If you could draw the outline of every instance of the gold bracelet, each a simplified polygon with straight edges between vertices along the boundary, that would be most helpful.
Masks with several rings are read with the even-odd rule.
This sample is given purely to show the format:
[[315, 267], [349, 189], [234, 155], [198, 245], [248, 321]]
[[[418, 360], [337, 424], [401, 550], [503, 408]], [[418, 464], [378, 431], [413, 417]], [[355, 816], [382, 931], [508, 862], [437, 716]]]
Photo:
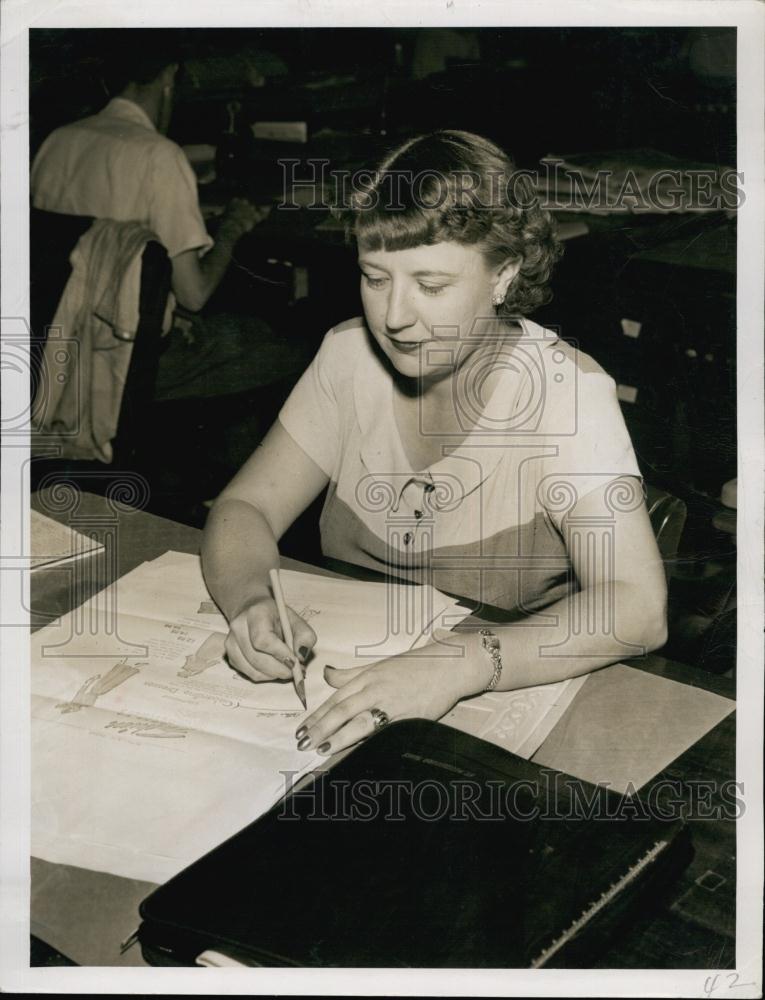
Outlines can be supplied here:
[[492, 690], [496, 687], [501, 675], [503, 665], [501, 655], [501, 648], [499, 639], [494, 632], [485, 628], [479, 630], [481, 638], [482, 647], [488, 652], [492, 660], [494, 667], [493, 674], [487, 686], [484, 690], [487, 692]]

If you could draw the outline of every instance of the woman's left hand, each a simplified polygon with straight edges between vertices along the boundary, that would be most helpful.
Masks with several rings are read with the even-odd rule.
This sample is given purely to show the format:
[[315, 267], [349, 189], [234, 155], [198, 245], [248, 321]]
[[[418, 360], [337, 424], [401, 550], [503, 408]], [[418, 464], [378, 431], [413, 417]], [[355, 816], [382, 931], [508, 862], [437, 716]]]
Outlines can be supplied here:
[[366, 666], [344, 669], [327, 666], [324, 673], [327, 682], [338, 690], [304, 720], [296, 733], [300, 749], [314, 749], [321, 754], [329, 755], [346, 748], [374, 733], [375, 725], [372, 710], [377, 709], [385, 713], [390, 721], [409, 718], [439, 719], [449, 711], [459, 699], [475, 692], [470, 687], [470, 672], [463, 657], [444, 656], [442, 647], [438, 656], [417, 655], [401, 655]]

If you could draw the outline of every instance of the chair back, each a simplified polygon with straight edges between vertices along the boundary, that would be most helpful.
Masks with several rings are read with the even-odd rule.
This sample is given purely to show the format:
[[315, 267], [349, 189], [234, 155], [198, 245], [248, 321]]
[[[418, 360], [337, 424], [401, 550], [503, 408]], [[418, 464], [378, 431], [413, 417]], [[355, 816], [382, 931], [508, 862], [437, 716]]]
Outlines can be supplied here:
[[646, 501], [650, 520], [665, 569], [667, 579], [671, 578], [673, 565], [676, 561], [679, 545], [686, 519], [687, 509], [684, 501], [663, 490], [646, 484]]

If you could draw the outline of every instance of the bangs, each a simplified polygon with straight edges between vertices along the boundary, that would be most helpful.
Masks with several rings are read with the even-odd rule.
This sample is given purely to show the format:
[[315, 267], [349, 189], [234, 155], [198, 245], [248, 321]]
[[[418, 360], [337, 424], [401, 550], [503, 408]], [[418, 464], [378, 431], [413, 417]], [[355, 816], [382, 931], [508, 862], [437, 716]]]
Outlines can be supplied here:
[[443, 238], [437, 214], [413, 207], [396, 211], [384, 208], [377, 208], [358, 212], [355, 216], [353, 229], [359, 246], [371, 251], [397, 251], [440, 242]]
[[348, 228], [354, 233], [360, 246], [373, 251], [396, 251], [447, 241], [468, 245], [479, 243], [487, 237], [492, 226], [491, 213], [481, 206], [472, 190], [467, 198], [463, 188], [464, 176], [434, 171], [421, 172], [413, 177], [411, 173], [395, 171], [378, 175], [372, 185], [356, 193]]

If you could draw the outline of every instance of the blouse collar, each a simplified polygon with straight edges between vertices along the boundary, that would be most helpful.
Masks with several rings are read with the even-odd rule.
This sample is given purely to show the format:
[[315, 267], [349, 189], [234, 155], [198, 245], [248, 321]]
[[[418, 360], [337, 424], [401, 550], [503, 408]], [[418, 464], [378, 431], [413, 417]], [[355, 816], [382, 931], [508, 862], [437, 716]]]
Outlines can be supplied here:
[[396, 495], [393, 510], [400, 504], [403, 492], [413, 481], [425, 487], [429, 505], [438, 510], [452, 509], [464, 497], [475, 491], [495, 471], [506, 448], [535, 430], [537, 425], [536, 412], [544, 397], [544, 370], [541, 350], [558, 340], [558, 335], [525, 318], [520, 320], [521, 334], [508, 337], [498, 356], [499, 378], [488, 401], [467, 397], [460, 409], [474, 425], [461, 442], [455, 435], [455, 445], [444, 445], [444, 456], [425, 470], [413, 470], [404, 452], [394, 414], [392, 380], [377, 352], [369, 350], [354, 382], [354, 399], [361, 432], [361, 459], [369, 474], [391, 483]]

